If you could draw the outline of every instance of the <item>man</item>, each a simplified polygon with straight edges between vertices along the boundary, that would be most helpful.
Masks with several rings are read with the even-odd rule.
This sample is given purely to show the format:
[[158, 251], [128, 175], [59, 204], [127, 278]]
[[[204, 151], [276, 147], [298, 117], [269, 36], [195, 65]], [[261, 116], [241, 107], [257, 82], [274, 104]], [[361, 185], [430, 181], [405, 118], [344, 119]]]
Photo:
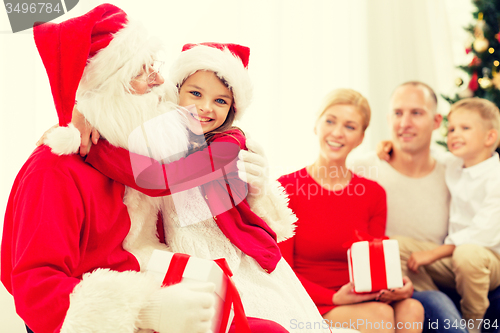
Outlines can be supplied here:
[[[41, 146], [34, 151], [17, 176], [7, 205], [2, 243], [1, 278], [7, 289], [14, 297], [18, 314], [34, 332], [134, 332], [137, 328], [165, 332], [207, 332], [214, 311], [213, 284], [190, 287], [181, 284], [164, 288], [151, 276], [140, 271], [139, 261], [133, 254], [124, 250], [122, 243], [130, 228], [131, 215], [124, 203], [125, 186], [111, 180], [90, 166], [78, 154], [58, 156], [47, 146]], [[59, 24], [47, 23], [34, 27], [35, 41], [47, 71], [61, 127], [70, 123], [77, 87], [83, 110], [106, 110], [110, 112], [87, 112], [87, 119], [109, 140], [126, 146], [127, 134], [141, 122], [169, 110], [167, 105], [159, 103], [160, 98], [175, 98], [172, 92], [162, 86], [163, 78], [153, 65], [154, 55], [158, 50], [157, 44], [150, 40], [142, 27], [129, 19], [123, 11], [113, 5], [103, 4], [84, 15]], [[80, 135], [69, 126], [57, 132], [70, 135], [53, 148], [60, 153], [69, 152], [80, 145]]]
[[[393, 147], [389, 161], [382, 161], [374, 154], [353, 162], [353, 171], [378, 182], [386, 189], [388, 210], [386, 235], [399, 240], [403, 274], [411, 277], [416, 291], [436, 290], [435, 286], [422, 285], [416, 274], [410, 271], [405, 264], [412, 252], [419, 250], [419, 243], [428, 242], [442, 244], [448, 232], [449, 196], [444, 177], [445, 166], [435, 159], [431, 153], [432, 132], [440, 126], [443, 117], [437, 113], [437, 98], [432, 88], [421, 82], [406, 82], [395, 89], [390, 101], [390, 112], [388, 117], [391, 128], [391, 136]], [[450, 325], [456, 320], [461, 321], [457, 310], [444, 295], [431, 292], [416, 292], [414, 296], [422, 302], [426, 310], [426, 315], [434, 316], [428, 324], [439, 320], [440, 324], [433, 327], [439, 330], [452, 329], [460, 329], [460, 325]]]
[[449, 193], [444, 180], [444, 166], [436, 161], [431, 155], [430, 145], [432, 138], [432, 132], [440, 126], [443, 117], [436, 112], [437, 108], [437, 99], [435, 94], [429, 86], [419, 82], [409, 82], [397, 87], [391, 98], [389, 120], [393, 145], [393, 150], [391, 158], [388, 162], [382, 161], [374, 154], [353, 162], [353, 171], [363, 176], [376, 180], [383, 186], [387, 193], [388, 214], [386, 232], [387, 236], [402, 235], [407, 235], [422, 241], [431, 241], [442, 244], [447, 233], [449, 198]]

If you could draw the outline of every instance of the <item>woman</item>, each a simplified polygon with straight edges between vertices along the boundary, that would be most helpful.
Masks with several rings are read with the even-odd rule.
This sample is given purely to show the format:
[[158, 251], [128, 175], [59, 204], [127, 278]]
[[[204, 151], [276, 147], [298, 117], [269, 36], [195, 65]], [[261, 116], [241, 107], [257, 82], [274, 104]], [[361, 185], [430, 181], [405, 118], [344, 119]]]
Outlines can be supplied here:
[[319, 139], [320, 153], [317, 159], [313, 164], [291, 174], [282, 176], [279, 180], [289, 195], [290, 201], [289, 206], [295, 213], [298, 219], [295, 237], [279, 244], [283, 256], [294, 270], [325, 319], [334, 327], [354, 328], [363, 332], [380, 331], [391, 332], [421, 332], [424, 313], [422, 305], [411, 297], [413, 290], [412, 282], [405, 276], [403, 288], [360, 295], [353, 293], [349, 278], [346, 250], [343, 244], [352, 240], [355, 230], [377, 237], [384, 236], [386, 220], [386, 200], [385, 191], [377, 183], [358, 176], [346, 168], [346, 159], [351, 150], [361, 144], [370, 119], [370, 108], [366, 99], [356, 91], [349, 89], [337, 89], [327, 95], [318, 115], [314, 130]]

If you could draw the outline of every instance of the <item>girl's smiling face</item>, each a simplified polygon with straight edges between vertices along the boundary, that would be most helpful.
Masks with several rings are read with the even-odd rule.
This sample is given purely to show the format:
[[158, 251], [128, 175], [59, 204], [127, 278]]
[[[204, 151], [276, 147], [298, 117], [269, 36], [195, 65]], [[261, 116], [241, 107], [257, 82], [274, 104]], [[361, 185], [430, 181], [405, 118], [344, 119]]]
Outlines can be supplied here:
[[190, 122], [190, 129], [194, 134], [199, 135], [207, 133], [217, 129], [224, 123], [233, 102], [233, 94], [221, 81], [214, 72], [200, 70], [189, 76], [182, 85], [179, 92], [179, 105], [185, 107], [191, 105], [196, 105], [196, 111], [192, 107], [188, 112], [188, 118]]

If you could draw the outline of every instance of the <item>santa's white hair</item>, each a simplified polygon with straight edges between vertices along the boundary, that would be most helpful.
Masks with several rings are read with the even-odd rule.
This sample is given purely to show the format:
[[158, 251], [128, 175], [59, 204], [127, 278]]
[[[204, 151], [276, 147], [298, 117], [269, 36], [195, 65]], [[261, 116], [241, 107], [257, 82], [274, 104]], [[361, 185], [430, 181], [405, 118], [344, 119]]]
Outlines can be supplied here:
[[[149, 93], [142, 95], [134, 95], [129, 81], [143, 70], [144, 65], [150, 64], [161, 50], [161, 43], [156, 39], [148, 36], [148, 32], [140, 22], [129, 20], [122, 30], [117, 32], [107, 47], [101, 50], [91, 58], [85, 68], [77, 93], [78, 109], [95, 129], [113, 145], [129, 149], [128, 137], [133, 130], [141, 126], [147, 121], [178, 108], [173, 102], [177, 101], [177, 89], [171, 82], [166, 82], [162, 85], [154, 88]], [[58, 128], [48, 134], [45, 143], [50, 146], [55, 154], [70, 154], [78, 151], [80, 144], [80, 135], [77, 129], [72, 126]], [[179, 151], [187, 148], [187, 133], [183, 121], [183, 114], [179, 113], [178, 121], [170, 121], [169, 127], [163, 130], [169, 133], [169, 140], [167, 150]], [[133, 151], [137, 153], [147, 155], [148, 151]], [[158, 154], [168, 156], [171, 152], [166, 151]], [[167, 145], [156, 145], [159, 147]], [[175, 135], [173, 131], [180, 135]]]

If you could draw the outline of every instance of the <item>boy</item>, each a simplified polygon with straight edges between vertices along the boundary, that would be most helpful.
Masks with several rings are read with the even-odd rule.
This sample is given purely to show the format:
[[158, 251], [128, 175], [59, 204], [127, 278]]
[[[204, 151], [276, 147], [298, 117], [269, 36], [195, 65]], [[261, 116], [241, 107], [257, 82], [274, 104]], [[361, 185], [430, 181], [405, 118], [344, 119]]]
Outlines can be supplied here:
[[[481, 326], [498, 325], [499, 323], [481, 323], [489, 304], [487, 293], [500, 285], [500, 163], [498, 154], [494, 151], [500, 140], [500, 111], [491, 101], [479, 98], [467, 98], [452, 105], [448, 117], [449, 122], [447, 143], [452, 155], [447, 159], [445, 178], [451, 195], [449, 229], [448, 234], [443, 245], [428, 246], [421, 251], [412, 253], [408, 260], [407, 265], [410, 270], [418, 274], [423, 283], [435, 287], [434, 282], [443, 286], [455, 287], [462, 298], [461, 309], [469, 332], [479, 331]], [[426, 266], [424, 271], [418, 267]]]

